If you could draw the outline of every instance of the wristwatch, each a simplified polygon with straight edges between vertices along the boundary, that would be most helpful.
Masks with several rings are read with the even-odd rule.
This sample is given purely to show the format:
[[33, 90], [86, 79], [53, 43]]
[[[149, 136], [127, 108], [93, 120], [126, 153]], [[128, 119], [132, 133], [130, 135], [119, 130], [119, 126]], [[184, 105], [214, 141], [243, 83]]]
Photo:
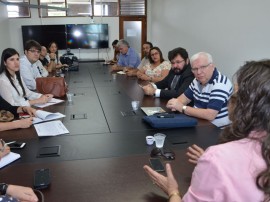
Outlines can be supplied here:
[[8, 185], [4, 183], [0, 183], [0, 193], [1, 195], [5, 195], [8, 187]]
[[182, 109], [182, 113], [184, 113], [184, 115], [187, 108], [187, 106], [183, 106]]

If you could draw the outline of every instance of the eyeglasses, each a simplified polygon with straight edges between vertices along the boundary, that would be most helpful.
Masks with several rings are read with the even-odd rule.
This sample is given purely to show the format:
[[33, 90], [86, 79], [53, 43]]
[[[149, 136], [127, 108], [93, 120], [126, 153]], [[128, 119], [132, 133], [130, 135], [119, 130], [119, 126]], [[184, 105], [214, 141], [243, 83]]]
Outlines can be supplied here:
[[6, 145], [5, 141], [1, 139], [0, 140], [0, 147], [1, 145], [0, 152], [3, 153], [5, 151]]
[[209, 64], [196, 68], [191, 68], [191, 70], [193, 73], [197, 73], [199, 70], [203, 71], [211, 64], [213, 63], [209, 63]]
[[162, 156], [169, 160], [174, 160], [175, 158], [175, 153], [171, 151], [167, 151], [162, 148], [161, 149], [159, 148], [154, 148], [151, 152], [150, 156], [153, 157], [158, 157]]
[[176, 64], [180, 64], [184, 61], [186, 60], [182, 60], [180, 61], [171, 61], [172, 66], [173, 65]]
[[41, 51], [39, 50], [29, 49], [28, 51], [32, 52], [30, 53], [35, 53], [40, 54]]
[[151, 56], [159, 55], [159, 53], [157, 52], [153, 53], [152, 52]]

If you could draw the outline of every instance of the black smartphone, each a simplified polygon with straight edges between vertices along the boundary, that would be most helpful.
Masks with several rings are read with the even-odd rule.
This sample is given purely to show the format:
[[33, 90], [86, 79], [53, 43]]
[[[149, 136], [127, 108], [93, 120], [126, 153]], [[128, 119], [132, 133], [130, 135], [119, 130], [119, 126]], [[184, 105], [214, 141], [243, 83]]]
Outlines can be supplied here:
[[164, 166], [161, 161], [160, 158], [150, 158], [149, 161], [151, 166], [155, 171], [160, 172], [164, 172], [165, 170]]
[[47, 188], [50, 184], [51, 182], [50, 171], [47, 167], [46, 169], [40, 169], [35, 171], [34, 176], [34, 188], [37, 189], [43, 189]]
[[23, 142], [12, 141], [12, 142], [5, 143], [12, 149], [20, 149], [25, 148], [23, 147], [27, 144]]

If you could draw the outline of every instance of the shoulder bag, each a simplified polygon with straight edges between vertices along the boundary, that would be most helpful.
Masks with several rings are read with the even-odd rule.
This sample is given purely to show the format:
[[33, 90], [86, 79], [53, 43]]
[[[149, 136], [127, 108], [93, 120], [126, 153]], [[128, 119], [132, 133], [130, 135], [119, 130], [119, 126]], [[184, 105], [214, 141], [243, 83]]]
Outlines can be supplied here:
[[41, 93], [42, 94], [53, 94], [55, 98], [56, 97], [63, 97], [65, 96], [67, 91], [68, 91], [66, 83], [63, 77], [39, 77], [41, 78], [36, 78], [36, 86], [37, 92]]

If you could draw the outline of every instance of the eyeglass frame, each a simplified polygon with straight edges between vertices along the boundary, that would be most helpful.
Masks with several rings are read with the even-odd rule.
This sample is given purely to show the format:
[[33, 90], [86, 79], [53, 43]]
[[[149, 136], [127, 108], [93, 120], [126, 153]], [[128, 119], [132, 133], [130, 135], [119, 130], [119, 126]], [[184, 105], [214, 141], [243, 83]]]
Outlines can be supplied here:
[[194, 73], [196, 73], [200, 70], [204, 71], [211, 63], [212, 65], [212, 62], [211, 62], [206, 65], [201, 66], [197, 68], [191, 68], [191, 71]]
[[0, 144], [2, 145], [2, 149], [1, 147], [0, 151], [2, 154], [4, 152], [6, 148], [6, 144], [4, 140], [2, 139], [0, 139]]
[[158, 51], [149, 55], [152, 57], [156, 55], [160, 55], [160, 53]]
[[174, 62], [170, 61], [172, 65], [176, 64], [180, 64], [185, 61], [184, 59], [180, 61], [176, 61]]
[[35, 53], [40, 54], [42, 52], [39, 50], [31, 49], [27, 50], [31, 52], [31, 53]]

